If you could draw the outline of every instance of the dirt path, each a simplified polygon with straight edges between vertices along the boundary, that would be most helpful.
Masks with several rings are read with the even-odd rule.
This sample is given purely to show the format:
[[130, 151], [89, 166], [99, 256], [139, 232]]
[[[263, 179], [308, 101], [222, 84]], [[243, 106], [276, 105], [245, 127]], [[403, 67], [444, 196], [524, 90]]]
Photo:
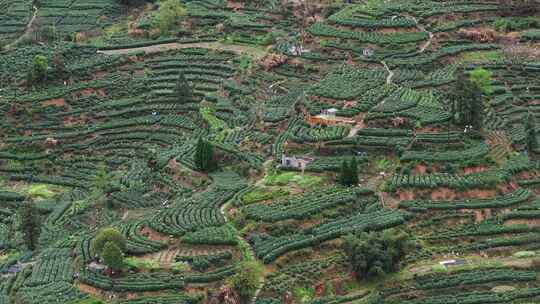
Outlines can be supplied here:
[[422, 45], [419, 51], [419, 53], [423, 53], [431, 44], [434, 37], [434, 34], [426, 29], [424, 25], [420, 24], [417, 19], [413, 16], [409, 15], [406, 15], [406, 17], [412, 19], [415, 23], [418, 30], [428, 33], [429, 37], [428, 41], [426, 41], [426, 43]]
[[394, 72], [391, 70], [390, 70], [385, 61], [381, 61], [381, 63], [385, 68], [388, 71], [388, 75], [386, 79], [386, 83], [388, 84], [392, 84], [392, 79], [394, 75]]
[[163, 52], [170, 50], [190, 48], [205, 48], [214, 50], [231, 51], [241, 55], [249, 55], [258, 60], [264, 57], [268, 53], [264, 49], [251, 46], [225, 44], [218, 42], [201, 42], [199, 43], [188, 43], [184, 44], [180, 43], [167, 43], [148, 46], [122, 49], [108, 50], [98, 50], [98, 53], [109, 55], [115, 55], [126, 54], [134, 52], [143, 51], [148, 54]]
[[10, 44], [5, 46], [6, 49], [8, 49], [12, 47], [12, 46], [16, 46], [21, 40], [27, 37], [31, 34], [32, 30], [32, 27], [37, 17], [38, 9], [34, 4], [33, 8], [34, 12], [32, 17], [28, 24], [27, 23], [25, 31], [23, 34]]
[[[264, 274], [261, 278], [259, 287], [255, 292], [253, 298], [252, 298], [250, 303], [255, 303], [259, 294], [260, 293], [265, 282], [265, 279]], [[228, 202], [221, 206], [220, 211], [224, 218], [226, 222], [230, 221], [228, 217], [227, 216], [227, 210], [229, 207], [231, 203], [230, 199]], [[255, 259], [255, 253], [252, 247], [239, 235], [236, 237], [238, 238], [238, 242], [243, 243], [245, 247], [249, 248], [252, 259]]]
[[[510, 256], [504, 257], [487, 257], [474, 256], [472, 257], [460, 257], [458, 258], [466, 260], [468, 266], [477, 267], [498, 265], [502, 265], [506, 267], [523, 268], [531, 268], [533, 265], [533, 260], [537, 257], [525, 258], [518, 258]], [[419, 265], [413, 266], [405, 270], [405, 271], [408, 276], [412, 276], [415, 274], [420, 275], [427, 274], [433, 272], [432, 266], [438, 265], [438, 260], [442, 260], [444, 258], [438, 258], [429, 263], [423, 263]], [[449, 267], [452, 269], [453, 265]]]
[[365, 114], [361, 114], [361, 119], [356, 121], [358, 122], [353, 126], [347, 136], [347, 138], [351, 138], [355, 136], [358, 132], [360, 130], [366, 127], [364, 120]]

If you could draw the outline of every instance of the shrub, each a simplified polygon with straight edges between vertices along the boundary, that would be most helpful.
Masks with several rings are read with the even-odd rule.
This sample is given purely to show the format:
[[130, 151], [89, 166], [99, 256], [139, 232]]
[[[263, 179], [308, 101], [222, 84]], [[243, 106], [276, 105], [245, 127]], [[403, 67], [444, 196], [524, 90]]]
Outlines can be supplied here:
[[263, 274], [263, 267], [258, 262], [254, 261], [248, 261], [240, 263], [238, 272], [230, 279], [230, 284], [232, 288], [236, 290], [241, 297], [246, 298], [250, 297], [256, 291], [260, 284], [260, 280]]

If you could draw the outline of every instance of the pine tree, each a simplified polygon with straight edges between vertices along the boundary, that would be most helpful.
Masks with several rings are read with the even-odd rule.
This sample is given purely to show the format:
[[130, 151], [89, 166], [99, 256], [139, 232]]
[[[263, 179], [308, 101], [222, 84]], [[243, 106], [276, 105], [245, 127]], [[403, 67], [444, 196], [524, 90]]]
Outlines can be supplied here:
[[531, 153], [532, 152], [538, 147], [538, 142], [537, 142], [535, 129], [536, 125], [535, 118], [533, 115], [529, 114], [528, 113], [527, 120], [526, 124], [527, 122], [526, 128], [528, 133], [527, 136], [527, 143], [528, 149]]
[[479, 132], [482, 128], [483, 116], [484, 108], [482, 96], [482, 89], [474, 82], [469, 79], [463, 68], [459, 68], [456, 72], [456, 81], [450, 97], [452, 100], [452, 105], [451, 107], [454, 111], [454, 122], [459, 125], [463, 126], [470, 125]]
[[358, 164], [355, 156], [351, 160], [349, 168], [350, 172], [350, 184], [352, 185], [356, 185], [359, 183], [358, 172]]
[[190, 100], [193, 96], [192, 90], [190, 86], [183, 73], [184, 72], [180, 72], [180, 73], [177, 80], [176, 85], [175, 91], [178, 98], [180, 102], [186, 102]]
[[20, 212], [21, 222], [21, 227], [23, 234], [25, 243], [28, 249], [32, 250], [36, 249], [39, 236], [41, 230], [39, 226], [37, 213], [34, 204], [30, 202], [27, 202], [22, 205]]
[[199, 138], [196, 145], [196, 149], [194, 159], [195, 164], [198, 169], [203, 170], [205, 166], [204, 161], [204, 154], [205, 144], [201, 137]]
[[345, 186], [346, 184], [347, 186], [347, 181], [348, 169], [347, 162], [344, 160], [341, 165], [340, 172], [338, 176], [338, 183]]
[[194, 160], [196, 167], [200, 170], [204, 172], [208, 172], [216, 169], [216, 165], [214, 160], [213, 151], [213, 146], [209, 143], [199, 138], [198, 142], [197, 142]]

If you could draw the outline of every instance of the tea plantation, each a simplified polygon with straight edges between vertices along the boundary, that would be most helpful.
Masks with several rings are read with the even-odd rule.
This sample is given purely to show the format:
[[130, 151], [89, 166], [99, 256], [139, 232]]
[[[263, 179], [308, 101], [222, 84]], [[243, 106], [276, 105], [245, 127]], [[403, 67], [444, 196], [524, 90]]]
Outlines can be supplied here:
[[309, 0], [0, 0], [0, 304], [282, 304], [443, 304], [540, 303], [540, 2], [536, 0]]

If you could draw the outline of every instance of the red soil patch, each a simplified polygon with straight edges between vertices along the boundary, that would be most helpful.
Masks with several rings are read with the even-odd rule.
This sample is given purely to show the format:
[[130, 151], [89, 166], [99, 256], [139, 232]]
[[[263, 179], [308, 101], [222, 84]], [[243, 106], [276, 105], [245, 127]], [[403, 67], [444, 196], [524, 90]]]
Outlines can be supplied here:
[[412, 191], [401, 191], [399, 192], [398, 192], [400, 201], [401, 200], [414, 200], [415, 198], [415, 193]]
[[107, 74], [107, 72], [103, 71], [99, 71], [94, 73], [94, 79], [104, 79]]
[[468, 167], [464, 168], [464, 173], [467, 174], [483, 172], [487, 170], [488, 168], [485, 166], [478, 166], [476, 167]]
[[457, 196], [454, 190], [447, 188], [440, 188], [431, 192], [431, 200], [455, 200], [456, 196]]
[[145, 236], [152, 240], [157, 241], [163, 241], [167, 242], [169, 239], [169, 237], [159, 233], [153, 230], [147, 226], [144, 226], [141, 230], [141, 235]]
[[105, 90], [103, 89], [99, 89], [87, 88], [73, 93], [71, 94], [75, 97], [87, 97], [95, 94], [96, 95], [100, 97], [105, 97], [106, 95]]
[[477, 223], [482, 221], [486, 218], [492, 217], [491, 216], [491, 209], [483, 209], [481, 210], [474, 210], [475, 220]]
[[44, 101], [41, 103], [42, 107], [53, 106], [64, 107], [68, 107], [67, 103], [66, 103], [64, 98], [60, 98], [56, 99], [52, 99], [45, 101]]
[[68, 116], [63, 119], [63, 122], [64, 126], [69, 127], [76, 125], [85, 124], [88, 120], [88, 118], [86, 114], [82, 114], [78, 117]]
[[103, 291], [92, 286], [82, 283], [78, 283], [77, 287], [83, 292], [95, 297], [103, 297]]
[[145, 75], [145, 71], [142, 69], [138, 69], [140, 70], [135, 70], [134, 73], [134, 75], [139, 76], [143, 76]]
[[488, 199], [493, 198], [497, 195], [497, 191], [495, 190], [486, 190], [477, 189], [473, 190], [469, 190], [464, 192], [463, 193], [464, 198], [473, 199]]
[[421, 164], [417, 164], [415, 168], [416, 175], [417, 174], [422, 174], [420, 175], [426, 174], [427, 168], [427, 166]]
[[444, 131], [441, 128], [437, 127], [425, 127], [415, 130], [419, 133], [441, 133]]

